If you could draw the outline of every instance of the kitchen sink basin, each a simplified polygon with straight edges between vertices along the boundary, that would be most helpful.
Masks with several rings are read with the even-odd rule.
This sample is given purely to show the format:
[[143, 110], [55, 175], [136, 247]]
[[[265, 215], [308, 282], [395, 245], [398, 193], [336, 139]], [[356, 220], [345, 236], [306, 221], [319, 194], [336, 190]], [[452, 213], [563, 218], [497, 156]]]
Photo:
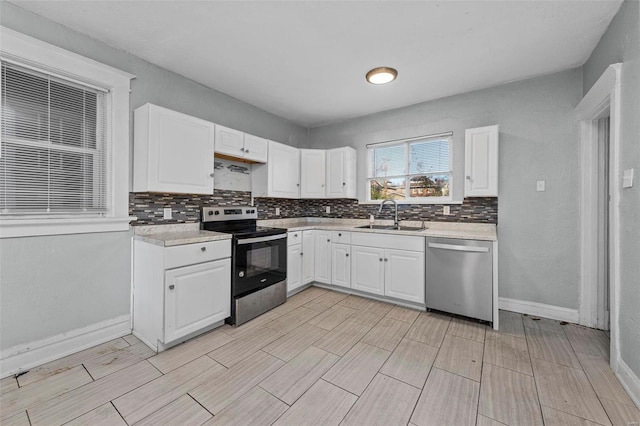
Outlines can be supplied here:
[[427, 228], [407, 226], [401, 226], [398, 228], [396, 228], [392, 225], [366, 225], [357, 227], [358, 228], [364, 229], [387, 230], [410, 231], [422, 231], [426, 229], [428, 229]]

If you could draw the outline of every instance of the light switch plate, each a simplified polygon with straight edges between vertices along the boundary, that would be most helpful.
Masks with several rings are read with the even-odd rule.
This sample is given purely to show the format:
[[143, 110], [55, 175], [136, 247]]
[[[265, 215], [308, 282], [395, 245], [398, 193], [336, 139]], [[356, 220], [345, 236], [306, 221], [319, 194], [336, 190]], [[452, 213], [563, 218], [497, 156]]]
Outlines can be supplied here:
[[444, 207], [443, 205], [443, 212], [442, 210], [443, 215], [448, 215], [452, 214], [450, 212], [450, 207], [449, 205], [445, 205]]
[[544, 192], [546, 189], [546, 185], [545, 180], [538, 180], [536, 183], [536, 191], [540, 192]]
[[623, 174], [623, 178], [622, 187], [625, 188], [630, 188], [633, 186], [634, 170], [633, 168], [631, 169], [624, 170]]
[[330, 213], [331, 211], [331, 210], [330, 206], [326, 206], [325, 211], [327, 212], [325, 213]]
[[280, 215], [280, 209], [281, 208], [277, 207], [275, 209], [275, 215], [278, 216]]
[[172, 208], [170, 207], [168, 207], [163, 209], [163, 219], [172, 219]]

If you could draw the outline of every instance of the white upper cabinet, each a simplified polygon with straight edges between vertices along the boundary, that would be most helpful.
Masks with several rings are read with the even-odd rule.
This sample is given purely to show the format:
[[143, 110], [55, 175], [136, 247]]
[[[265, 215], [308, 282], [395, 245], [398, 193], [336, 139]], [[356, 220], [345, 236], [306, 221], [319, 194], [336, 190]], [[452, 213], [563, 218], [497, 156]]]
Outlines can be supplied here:
[[499, 129], [498, 125], [484, 127], [465, 130], [465, 196], [469, 197], [479, 196], [498, 197], [498, 151]]
[[252, 180], [252, 192], [254, 197], [298, 198], [299, 198], [300, 179], [300, 155], [298, 149], [290, 146], [275, 142], [269, 140], [268, 157], [267, 165], [259, 164], [254, 165], [251, 176]]
[[134, 147], [133, 192], [159, 192], [201, 194], [213, 194], [214, 148], [214, 124], [210, 122], [150, 104], [146, 104], [134, 111]]
[[263, 163], [267, 162], [268, 140], [233, 129], [218, 125], [216, 125], [216, 134], [215, 153], [226, 155], [233, 157]]
[[249, 160], [262, 163], [266, 163], [268, 158], [268, 145], [269, 141], [263, 138], [248, 134], [244, 134], [244, 158]]
[[326, 151], [318, 149], [300, 149], [300, 168], [301, 172], [300, 181], [301, 185], [300, 190], [300, 198], [325, 198]]
[[236, 157], [244, 157], [244, 133], [236, 130], [219, 125], [216, 125], [215, 134], [215, 152]]
[[332, 149], [326, 151], [326, 198], [356, 198], [356, 150], [347, 146], [342, 148]]

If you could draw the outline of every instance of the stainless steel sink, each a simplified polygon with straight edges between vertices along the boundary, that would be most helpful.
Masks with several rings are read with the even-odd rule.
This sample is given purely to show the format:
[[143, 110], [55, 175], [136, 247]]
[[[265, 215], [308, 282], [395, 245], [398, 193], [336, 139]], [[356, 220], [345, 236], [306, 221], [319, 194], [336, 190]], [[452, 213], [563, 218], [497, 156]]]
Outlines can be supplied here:
[[385, 230], [409, 231], [422, 231], [427, 229], [426, 227], [422, 228], [423, 227], [401, 226], [397, 228], [396, 228], [392, 225], [363, 225], [356, 228], [366, 229]]

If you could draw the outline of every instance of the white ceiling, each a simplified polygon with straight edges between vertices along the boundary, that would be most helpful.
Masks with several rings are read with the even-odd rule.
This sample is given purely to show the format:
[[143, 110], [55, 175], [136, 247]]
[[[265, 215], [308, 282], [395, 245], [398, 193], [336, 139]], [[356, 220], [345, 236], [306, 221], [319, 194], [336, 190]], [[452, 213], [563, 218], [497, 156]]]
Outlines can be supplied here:
[[[207, 86], [307, 127], [395, 108], [580, 66], [587, 60], [623, 0], [595, 1], [378, 1], [31, 1], [17, 0], [12, 3], [129, 52]], [[392, 66], [399, 70], [398, 80], [385, 86], [367, 84], [364, 77], [368, 70], [378, 66]]]

